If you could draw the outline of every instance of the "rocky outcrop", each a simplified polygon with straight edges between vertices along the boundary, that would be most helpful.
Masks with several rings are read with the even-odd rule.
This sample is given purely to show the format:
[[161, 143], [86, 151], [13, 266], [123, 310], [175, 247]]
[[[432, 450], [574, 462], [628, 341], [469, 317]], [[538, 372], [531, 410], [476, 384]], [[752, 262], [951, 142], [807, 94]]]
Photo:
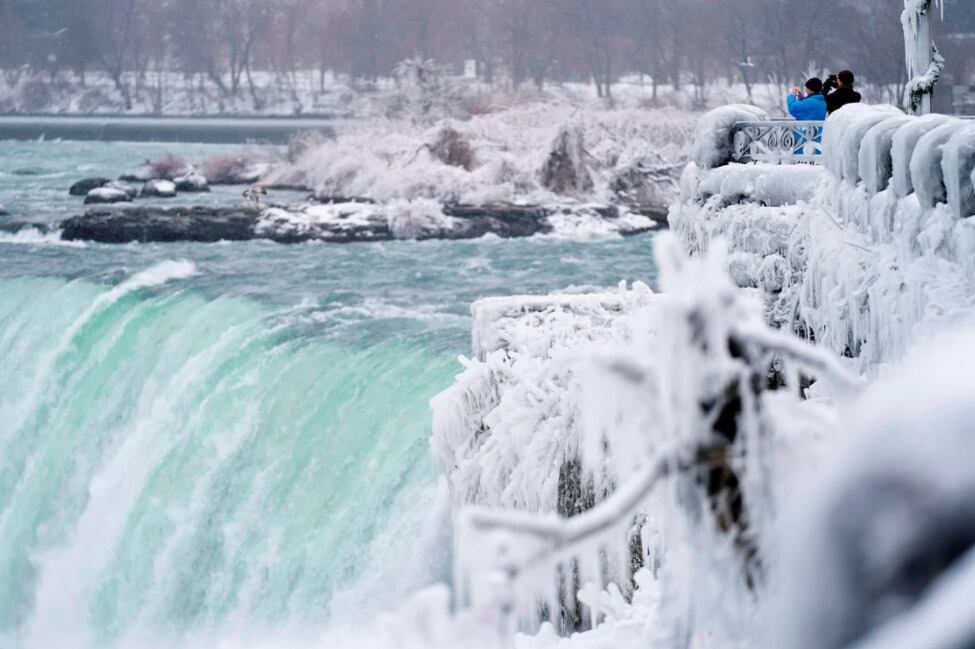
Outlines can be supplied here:
[[[444, 206], [436, 219], [424, 214], [396, 214], [402, 207], [359, 202], [308, 206], [290, 208], [276, 207], [261, 209], [255, 206], [220, 208], [206, 206], [180, 207], [143, 206], [119, 208], [98, 208], [63, 222], [64, 240], [86, 240], [107, 243], [190, 241], [207, 242], [264, 239], [286, 244], [313, 241], [340, 243], [387, 241], [406, 238], [419, 240], [436, 239], [459, 240], [475, 239], [489, 234], [503, 238], [519, 238], [552, 233], [560, 219], [567, 217], [566, 208], [554, 209], [534, 206], [490, 205], [477, 206], [463, 205]], [[619, 234], [633, 235], [652, 229], [653, 223], [645, 219], [635, 224], [622, 218], [617, 210], [609, 207], [597, 213], [593, 208], [582, 208], [585, 217], [610, 224]], [[409, 219], [411, 227], [404, 227], [404, 219]]]
[[69, 195], [74, 196], [87, 196], [90, 191], [102, 187], [109, 184], [111, 180], [107, 178], [96, 177], [94, 178], [88, 178], [80, 180], [71, 185], [69, 189]]
[[253, 228], [260, 215], [259, 209], [247, 207], [231, 208], [194, 207], [178, 208], [140, 207], [127, 208], [101, 208], [89, 210], [85, 215], [69, 219], [62, 224], [62, 239], [68, 241], [80, 240], [120, 244], [134, 242], [170, 242], [185, 241], [196, 242], [241, 241], [255, 238]]

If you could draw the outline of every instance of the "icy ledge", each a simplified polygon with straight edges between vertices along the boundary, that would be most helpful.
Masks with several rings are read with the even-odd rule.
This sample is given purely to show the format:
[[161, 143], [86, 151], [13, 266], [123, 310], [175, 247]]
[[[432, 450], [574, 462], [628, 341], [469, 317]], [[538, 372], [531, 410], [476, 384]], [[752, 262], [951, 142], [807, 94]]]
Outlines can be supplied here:
[[[717, 155], [689, 164], [682, 177], [680, 201], [671, 209], [669, 222], [688, 250], [698, 255], [718, 236], [730, 241], [730, 270], [738, 285], [760, 289], [765, 297], [767, 320], [775, 326], [800, 332], [837, 353], [853, 357], [859, 370], [870, 373], [902, 358], [916, 342], [971, 319], [975, 287], [975, 187], [972, 175], [975, 164], [975, 124], [946, 116], [907, 117], [894, 107], [853, 105], [832, 115], [825, 126], [823, 166], [736, 165]], [[700, 134], [705, 150], [714, 135]], [[709, 120], [727, 129], [717, 117]]]

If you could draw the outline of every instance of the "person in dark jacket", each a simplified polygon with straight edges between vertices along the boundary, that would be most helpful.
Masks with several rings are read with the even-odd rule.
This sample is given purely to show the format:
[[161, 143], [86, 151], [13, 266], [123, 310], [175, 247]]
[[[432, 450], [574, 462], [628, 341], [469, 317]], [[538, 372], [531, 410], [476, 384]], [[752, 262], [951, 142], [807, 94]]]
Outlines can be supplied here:
[[861, 100], [861, 95], [854, 88], [855, 78], [853, 73], [848, 70], [844, 70], [829, 77], [824, 85], [823, 92], [826, 99], [828, 114], [831, 114], [848, 104], [853, 103], [859, 103]]

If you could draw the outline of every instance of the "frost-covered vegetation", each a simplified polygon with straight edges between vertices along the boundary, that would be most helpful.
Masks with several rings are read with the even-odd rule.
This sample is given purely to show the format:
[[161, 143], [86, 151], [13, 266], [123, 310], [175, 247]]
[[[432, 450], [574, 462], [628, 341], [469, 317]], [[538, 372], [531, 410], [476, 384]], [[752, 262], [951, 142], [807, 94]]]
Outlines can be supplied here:
[[319, 198], [362, 197], [378, 201], [431, 198], [447, 203], [482, 204], [504, 202], [551, 204], [568, 200], [626, 204], [636, 207], [663, 207], [676, 197], [676, 178], [685, 160], [684, 152], [694, 125], [693, 115], [673, 110], [641, 111], [637, 110], [593, 111], [562, 105], [540, 103], [475, 117], [467, 121], [451, 120], [430, 124], [399, 121], [369, 124], [347, 130], [335, 140], [308, 149], [291, 164], [281, 166], [265, 179], [265, 183], [310, 186]]

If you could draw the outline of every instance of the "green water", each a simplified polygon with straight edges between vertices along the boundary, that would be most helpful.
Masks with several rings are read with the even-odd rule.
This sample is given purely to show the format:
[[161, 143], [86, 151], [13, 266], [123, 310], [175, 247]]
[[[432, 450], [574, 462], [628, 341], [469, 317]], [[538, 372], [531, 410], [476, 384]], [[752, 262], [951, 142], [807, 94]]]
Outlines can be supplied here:
[[[450, 383], [469, 347], [469, 303], [481, 296], [611, 287], [622, 279], [654, 280], [648, 237], [584, 242], [539, 238], [530, 240], [281, 246], [260, 242], [226, 245], [63, 246], [42, 237], [0, 234], [0, 649], [232, 646], [299, 646], [333, 624], [355, 623], [382, 612], [414, 590], [447, 577], [449, 562], [449, 518], [429, 453], [429, 399]], [[72, 174], [36, 143], [34, 155], [53, 169], [47, 192]], [[120, 164], [118, 147], [80, 145], [105, 157], [97, 164]]]

